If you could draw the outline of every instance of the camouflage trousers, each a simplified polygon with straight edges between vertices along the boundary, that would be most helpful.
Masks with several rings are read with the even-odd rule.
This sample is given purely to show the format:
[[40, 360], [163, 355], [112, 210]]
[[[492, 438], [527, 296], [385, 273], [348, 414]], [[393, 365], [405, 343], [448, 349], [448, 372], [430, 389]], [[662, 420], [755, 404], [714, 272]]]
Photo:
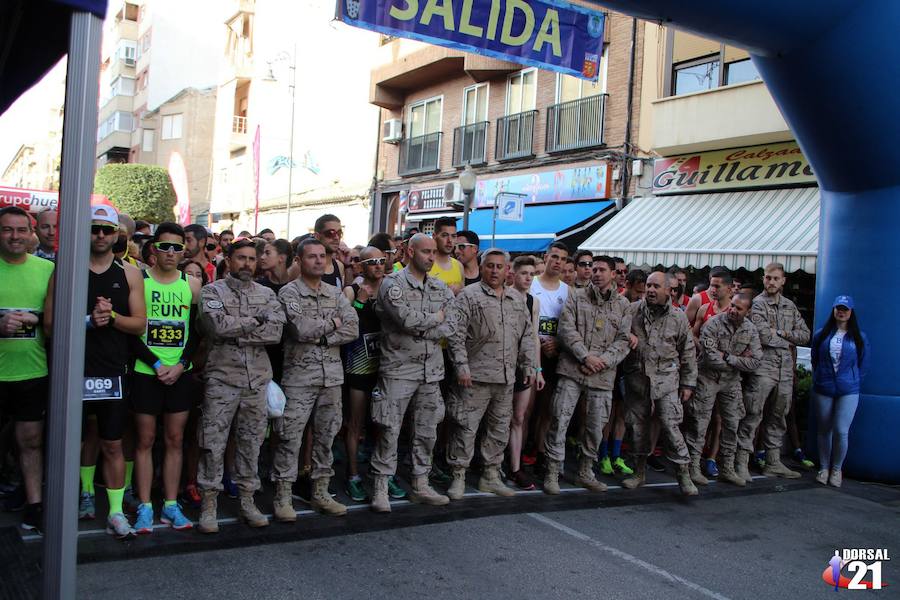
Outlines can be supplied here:
[[650, 432], [651, 420], [654, 416], [659, 420], [666, 457], [675, 464], [688, 464], [690, 459], [684, 437], [680, 428], [684, 415], [684, 409], [677, 390], [665, 393], [657, 397], [651, 394], [651, 386], [649, 378], [639, 374], [632, 374], [626, 377], [626, 394], [630, 420], [633, 427], [634, 451], [635, 456], [646, 456], [653, 450], [650, 446]]
[[740, 449], [750, 453], [754, 452], [754, 443], [757, 431], [761, 423], [763, 427], [761, 442], [765, 450], [780, 449], [786, 429], [786, 417], [791, 408], [793, 392], [793, 379], [780, 380], [766, 375], [754, 374], [749, 377], [743, 396], [745, 415], [741, 420], [738, 430], [738, 444]]
[[443, 420], [445, 409], [438, 382], [430, 383], [392, 378], [380, 376], [378, 385], [373, 392], [371, 410], [373, 422], [380, 427], [380, 435], [374, 452], [370, 460], [370, 466], [372, 474], [389, 476], [395, 474], [397, 469], [397, 451], [400, 432], [407, 410], [411, 410], [412, 440], [411, 448], [412, 460], [412, 477], [426, 476], [431, 470], [433, 449], [436, 442], [438, 424]]
[[318, 386], [294, 386], [284, 385], [286, 403], [283, 416], [273, 421], [273, 430], [278, 436], [278, 442], [274, 452], [273, 467], [273, 479], [292, 482], [297, 480], [299, 453], [307, 424], [312, 417], [312, 464], [311, 479], [330, 478], [334, 476], [332, 446], [335, 437], [340, 429], [342, 421], [342, 403], [341, 386], [322, 387]]
[[741, 393], [740, 379], [733, 378], [720, 380], [701, 373], [698, 378], [697, 387], [693, 396], [686, 406], [684, 424], [684, 434], [691, 458], [702, 456], [706, 436], [714, 408], [717, 406], [722, 420], [722, 432], [720, 438], [720, 453], [725, 456], [733, 456], [736, 451], [737, 429], [743, 413], [743, 404]]
[[579, 436], [579, 443], [582, 454], [596, 461], [598, 457], [598, 449], [603, 436], [603, 429], [609, 418], [612, 400], [612, 391], [583, 386], [561, 374], [551, 401], [551, 420], [545, 444], [548, 459], [560, 462], [564, 461], [567, 429], [580, 399], [584, 397], [586, 405], [585, 421]]
[[207, 383], [198, 428], [198, 443], [200, 450], [200, 459], [197, 478], [199, 487], [205, 490], [223, 490], [222, 482], [225, 452], [231, 426], [234, 421], [236, 448], [234, 470], [230, 475], [233, 482], [243, 491], [256, 491], [260, 486], [258, 475], [258, 458], [261, 445], [264, 439], [267, 425], [266, 392], [267, 383], [254, 389], [235, 387], [211, 378]]
[[447, 415], [452, 420], [453, 425], [448, 443], [447, 462], [449, 466], [468, 468], [474, 455], [475, 440], [481, 424], [483, 431], [480, 447], [485, 466], [499, 466], [502, 462], [504, 453], [509, 440], [509, 430], [512, 414], [513, 384], [474, 383], [468, 388], [453, 386], [453, 392], [447, 397]]

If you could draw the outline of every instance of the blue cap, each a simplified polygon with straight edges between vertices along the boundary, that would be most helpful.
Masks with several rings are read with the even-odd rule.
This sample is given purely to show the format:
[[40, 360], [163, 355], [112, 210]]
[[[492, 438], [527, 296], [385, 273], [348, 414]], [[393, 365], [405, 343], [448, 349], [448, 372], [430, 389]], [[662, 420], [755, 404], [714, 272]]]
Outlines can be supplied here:
[[848, 295], [840, 295], [835, 298], [832, 308], [839, 306], [844, 306], [850, 309], [854, 309], [854, 302], [852, 297]]

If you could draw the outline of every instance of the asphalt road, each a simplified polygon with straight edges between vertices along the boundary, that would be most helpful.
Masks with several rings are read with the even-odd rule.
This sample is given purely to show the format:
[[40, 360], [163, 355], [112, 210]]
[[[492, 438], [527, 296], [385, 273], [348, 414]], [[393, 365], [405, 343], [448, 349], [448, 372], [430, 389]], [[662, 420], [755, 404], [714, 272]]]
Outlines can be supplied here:
[[[900, 556], [900, 492], [891, 489], [869, 494], [859, 487], [855, 493], [816, 487], [789, 491], [647, 504], [492, 516], [292, 542], [78, 565], [78, 598], [189, 598], [193, 600], [235, 598], [410, 598], [693, 598], [831, 598], [834, 592], [820, 577], [836, 547], [878, 547]], [[884, 565], [883, 578], [891, 587], [868, 593], [877, 598], [900, 598], [900, 558]]]

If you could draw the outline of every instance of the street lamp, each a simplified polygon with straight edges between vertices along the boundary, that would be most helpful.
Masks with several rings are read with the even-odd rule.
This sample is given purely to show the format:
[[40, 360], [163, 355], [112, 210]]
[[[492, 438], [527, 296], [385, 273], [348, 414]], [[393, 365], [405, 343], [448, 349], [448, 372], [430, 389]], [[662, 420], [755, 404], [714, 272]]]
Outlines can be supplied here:
[[287, 212], [286, 238], [290, 240], [291, 211], [292, 203], [292, 187], [294, 160], [293, 162], [294, 140], [295, 117], [296, 77], [296, 43], [293, 48], [293, 54], [289, 55], [283, 51], [278, 54], [274, 59], [268, 62], [269, 72], [266, 79], [272, 81], [277, 81], [272, 68], [273, 63], [283, 61], [290, 60], [289, 68], [291, 73], [291, 80], [289, 86], [291, 94], [291, 119], [289, 139], [289, 173], [286, 212]]
[[477, 178], [476, 174], [472, 169], [468, 162], [459, 177], [459, 184], [464, 196], [463, 230], [468, 230], [469, 213], [472, 207], [472, 198], [476, 188]]

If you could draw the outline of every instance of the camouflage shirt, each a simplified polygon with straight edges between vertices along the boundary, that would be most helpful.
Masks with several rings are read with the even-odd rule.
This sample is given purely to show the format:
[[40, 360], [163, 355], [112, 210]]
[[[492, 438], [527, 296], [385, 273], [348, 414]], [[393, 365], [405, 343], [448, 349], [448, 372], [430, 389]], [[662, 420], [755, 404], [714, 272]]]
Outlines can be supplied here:
[[810, 338], [810, 332], [795, 304], [783, 296], [770, 297], [763, 293], [754, 299], [751, 311], [751, 321], [757, 328], [764, 355], [757, 373], [782, 381], [793, 377], [794, 362], [792, 357], [791, 346], [806, 344]]
[[737, 380], [740, 372], [754, 372], [758, 367], [763, 356], [758, 333], [755, 327], [748, 319], [744, 319], [739, 327], [735, 327], [725, 312], [713, 317], [702, 326], [699, 339], [700, 353], [700, 375], [713, 378], [718, 381]]
[[[339, 346], [354, 341], [358, 336], [358, 316], [347, 299], [338, 288], [322, 281], [317, 290], [311, 289], [300, 277], [285, 285], [279, 292], [278, 297], [287, 319], [285, 340], [283, 384], [294, 386], [337, 386], [344, 382], [344, 373]], [[339, 319], [342, 325], [336, 328], [334, 319]]]
[[627, 357], [623, 363], [623, 371], [626, 378], [640, 373], [649, 379], [653, 397], [658, 398], [681, 388], [695, 388], [697, 373], [696, 355], [693, 336], [685, 314], [669, 303], [662, 307], [662, 312], [654, 312], [648, 305], [646, 300], [641, 300], [629, 305], [631, 316], [631, 333], [638, 338], [638, 345]]

